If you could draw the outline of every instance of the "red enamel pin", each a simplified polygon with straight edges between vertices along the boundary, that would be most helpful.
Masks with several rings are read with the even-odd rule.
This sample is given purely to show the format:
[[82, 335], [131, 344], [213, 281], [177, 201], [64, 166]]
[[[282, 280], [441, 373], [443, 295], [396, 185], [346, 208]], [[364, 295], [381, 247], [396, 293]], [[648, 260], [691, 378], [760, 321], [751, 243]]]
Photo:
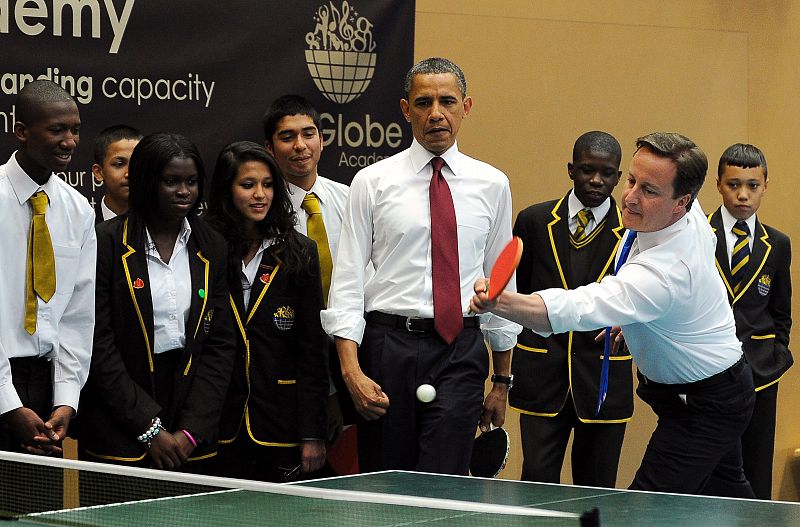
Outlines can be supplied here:
[[144, 286], [145, 285], [143, 280], [141, 278], [137, 278], [133, 283], [133, 288], [136, 289], [142, 289]]

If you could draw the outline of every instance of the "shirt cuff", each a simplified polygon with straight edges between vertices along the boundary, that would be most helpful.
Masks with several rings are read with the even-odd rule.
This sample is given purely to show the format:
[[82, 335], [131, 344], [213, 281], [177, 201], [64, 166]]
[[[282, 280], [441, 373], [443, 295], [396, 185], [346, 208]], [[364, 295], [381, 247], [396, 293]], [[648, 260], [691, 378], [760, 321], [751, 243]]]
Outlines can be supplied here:
[[522, 326], [499, 317], [495, 315], [491, 315], [486, 321], [482, 323], [481, 328], [488, 343], [492, 351], [500, 352], [512, 350], [517, 345], [517, 335], [522, 331]]
[[63, 406], [67, 406], [71, 407], [76, 415], [77, 415], [80, 393], [80, 389], [72, 383], [62, 382], [55, 382], [53, 389], [53, 407]]
[[10, 380], [0, 387], [0, 414], [4, 414], [12, 410], [22, 407], [21, 401], [13, 385]]
[[333, 309], [327, 309], [320, 312], [321, 321], [323, 328], [328, 335], [342, 338], [354, 341], [359, 346], [363, 338], [366, 323], [363, 316], [349, 313], [341, 310]]

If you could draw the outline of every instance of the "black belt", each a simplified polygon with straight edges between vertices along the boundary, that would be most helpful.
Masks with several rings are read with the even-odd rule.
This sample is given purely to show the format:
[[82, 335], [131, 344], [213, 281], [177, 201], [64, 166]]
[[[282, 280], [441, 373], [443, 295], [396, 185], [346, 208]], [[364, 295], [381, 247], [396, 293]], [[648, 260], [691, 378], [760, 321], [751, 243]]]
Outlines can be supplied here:
[[650, 386], [669, 388], [685, 388], [689, 389], [702, 388], [708, 385], [715, 384], [722, 380], [724, 376], [729, 376], [734, 379], [738, 377], [746, 363], [744, 355], [743, 355], [735, 364], [723, 371], [704, 379], [688, 383], [669, 384], [659, 383], [653, 381], [649, 379], [637, 370], [637, 373], [641, 381]]
[[[399, 315], [395, 315], [374, 311], [366, 314], [366, 322], [387, 326], [415, 333], [431, 333], [435, 332], [434, 323], [434, 319], [428, 318], [407, 317]], [[480, 321], [477, 316], [463, 317], [464, 328], [480, 328]]]

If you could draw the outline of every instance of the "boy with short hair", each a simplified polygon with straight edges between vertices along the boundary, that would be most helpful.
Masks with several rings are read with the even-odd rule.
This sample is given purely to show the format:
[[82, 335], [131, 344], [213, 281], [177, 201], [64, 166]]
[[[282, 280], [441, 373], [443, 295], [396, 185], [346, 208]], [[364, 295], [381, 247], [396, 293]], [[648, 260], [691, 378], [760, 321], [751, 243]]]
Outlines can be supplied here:
[[126, 213], [128, 209], [128, 163], [133, 150], [143, 136], [139, 130], [128, 125], [121, 124], [108, 127], [101, 131], [94, 143], [94, 158], [95, 162], [92, 166], [92, 172], [96, 180], [102, 183], [105, 187], [105, 193], [100, 205], [100, 211], [97, 215], [97, 222], [108, 220], [118, 215]]
[[728, 292], [728, 298], [734, 312], [737, 334], [752, 370], [756, 389], [756, 403], [750, 423], [742, 438], [744, 471], [758, 499], [771, 499], [772, 475], [778, 382], [794, 361], [788, 348], [791, 325], [791, 279], [790, 272], [791, 250], [789, 237], [779, 231], [760, 222], [756, 214], [768, 185], [767, 165], [763, 152], [753, 145], [737, 143], [725, 150], [720, 159], [718, 167], [717, 188], [723, 198], [723, 206], [708, 217], [718, 239], [716, 255], [717, 267]]

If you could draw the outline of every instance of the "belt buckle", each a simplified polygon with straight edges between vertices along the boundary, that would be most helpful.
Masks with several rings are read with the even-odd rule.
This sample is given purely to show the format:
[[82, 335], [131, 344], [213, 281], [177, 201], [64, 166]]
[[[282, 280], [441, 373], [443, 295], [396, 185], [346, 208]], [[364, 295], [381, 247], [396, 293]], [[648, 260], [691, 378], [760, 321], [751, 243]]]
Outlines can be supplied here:
[[420, 320], [419, 318], [415, 317], [406, 317], [405, 323], [405, 327], [408, 332], [415, 333], [423, 333], [426, 331], [419, 329], [413, 329], [411, 325], [412, 321], [416, 320]]

